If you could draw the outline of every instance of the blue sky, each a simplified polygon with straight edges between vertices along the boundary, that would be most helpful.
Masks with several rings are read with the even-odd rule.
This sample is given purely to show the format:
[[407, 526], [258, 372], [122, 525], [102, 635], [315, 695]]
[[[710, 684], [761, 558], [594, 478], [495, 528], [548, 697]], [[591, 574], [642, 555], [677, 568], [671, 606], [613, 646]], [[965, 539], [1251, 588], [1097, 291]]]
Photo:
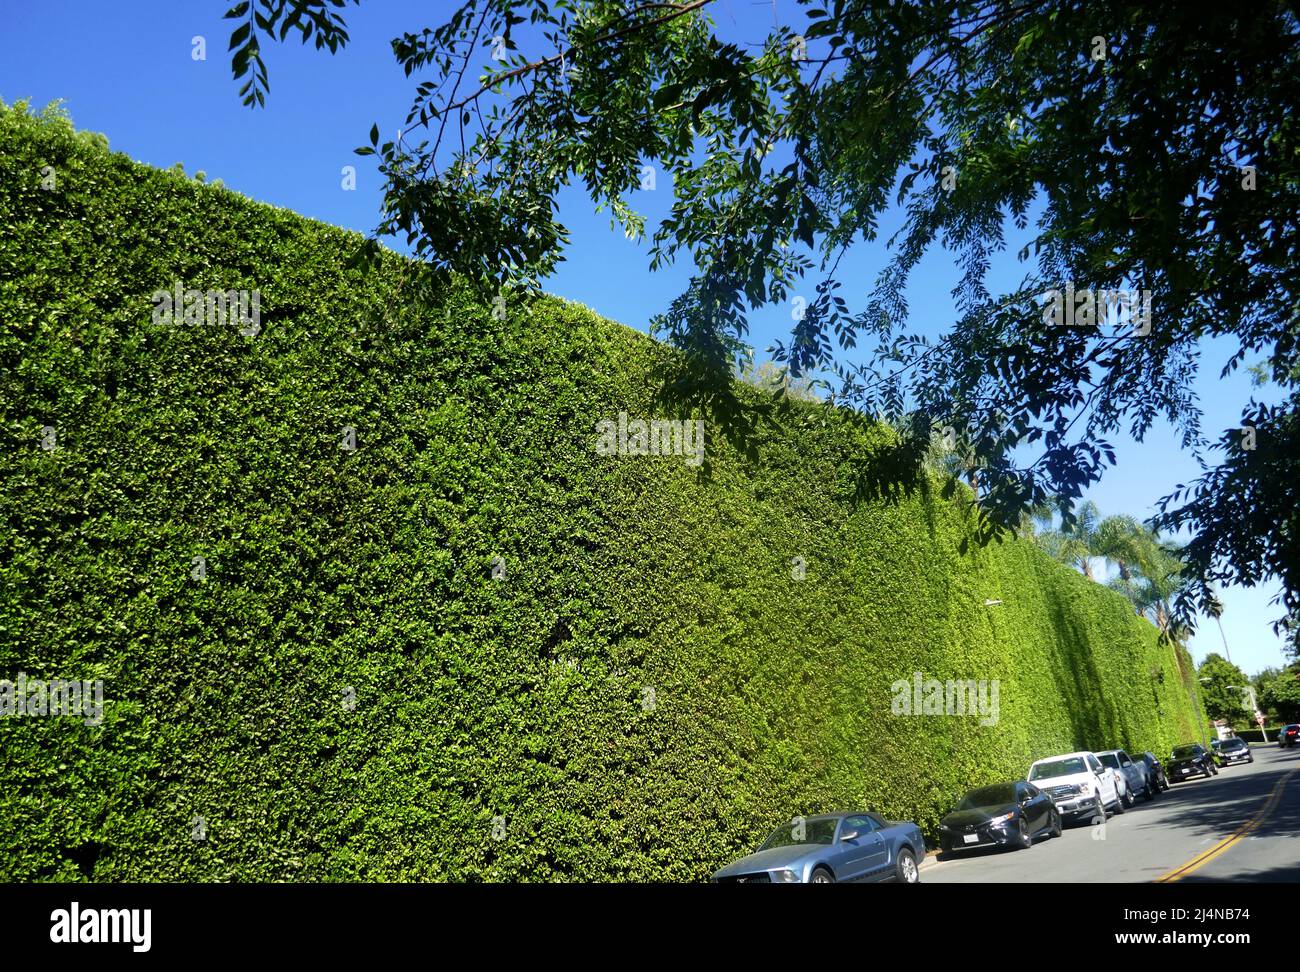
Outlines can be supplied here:
[[[43, 0], [39, 5], [3, 0], [0, 33], [0, 97], [9, 103], [26, 98], [37, 107], [62, 98], [78, 128], [105, 133], [112, 148], [150, 165], [168, 167], [178, 161], [244, 194], [337, 225], [368, 233], [378, 221], [380, 182], [372, 160], [353, 154], [375, 122], [389, 139], [403, 121], [418, 77], [407, 79], [393, 58], [389, 41], [404, 31], [436, 26], [453, 6], [446, 0], [370, 0], [344, 10], [352, 42], [334, 56], [290, 42], [265, 49], [271, 86], [265, 109], [254, 111], [241, 106], [226, 52], [231, 23], [221, 17], [230, 0], [142, 0], [122, 5], [84, 0]], [[573, 245], [546, 289], [641, 330], [683, 288], [690, 269], [682, 265], [650, 275], [645, 247], [624, 238], [579, 192], [567, 192], [560, 199], [561, 219], [572, 232]], [[1195, 458], [1181, 450], [1172, 430], [1161, 424], [1142, 443], [1117, 439], [1118, 463], [1088, 495], [1105, 514], [1125, 512], [1145, 519], [1157, 499], [1199, 474]], [[1223, 627], [1232, 659], [1249, 673], [1283, 661], [1280, 641], [1269, 627], [1281, 610], [1268, 602], [1278, 589], [1225, 590]], [[1208, 432], [1238, 425], [1241, 407], [1258, 391], [1240, 374], [1220, 381], [1217, 371], [1232, 349], [1222, 344], [1204, 348], [1201, 393]], [[914, 321], [938, 334], [952, 318], [956, 269], [940, 251], [925, 260], [910, 286]], [[791, 0], [722, 0], [711, 9], [720, 29], [729, 39], [758, 43], [782, 13], [796, 14]], [[846, 263], [844, 295], [852, 301], [851, 287], [865, 293], [881, 266], [881, 247], [864, 247]], [[752, 338], [760, 358], [773, 339], [788, 337], [790, 310], [771, 307], [751, 316]], [[671, 185], [661, 176], [655, 189], [634, 200], [651, 225], [671, 204]], [[1191, 641], [1195, 658], [1224, 649], [1219, 629], [1209, 621]], [[1011, 281], [1020, 275], [1012, 247], [992, 278]], [[342, 168], [356, 166], [356, 191], [342, 189]], [[192, 58], [194, 37], [206, 39], [206, 61]]]

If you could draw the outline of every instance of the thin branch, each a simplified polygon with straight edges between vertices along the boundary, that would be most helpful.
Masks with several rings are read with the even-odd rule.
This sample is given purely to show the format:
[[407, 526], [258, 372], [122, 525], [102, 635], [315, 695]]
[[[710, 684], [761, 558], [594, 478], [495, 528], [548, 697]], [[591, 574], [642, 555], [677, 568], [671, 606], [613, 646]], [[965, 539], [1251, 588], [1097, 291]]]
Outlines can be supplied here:
[[622, 37], [634, 32], [672, 21], [716, 1], [714, 0], [694, 0], [690, 3], [682, 6], [657, 3], [647, 4], [628, 12], [631, 16], [646, 9], [668, 7], [673, 12], [651, 20], [629, 25], [553, 55], [521, 66], [515, 69], [493, 76], [490, 82], [460, 101], [446, 105], [443, 112], [449, 112], [457, 110], [487, 93], [502, 83], [547, 66], [562, 62], [575, 53]]

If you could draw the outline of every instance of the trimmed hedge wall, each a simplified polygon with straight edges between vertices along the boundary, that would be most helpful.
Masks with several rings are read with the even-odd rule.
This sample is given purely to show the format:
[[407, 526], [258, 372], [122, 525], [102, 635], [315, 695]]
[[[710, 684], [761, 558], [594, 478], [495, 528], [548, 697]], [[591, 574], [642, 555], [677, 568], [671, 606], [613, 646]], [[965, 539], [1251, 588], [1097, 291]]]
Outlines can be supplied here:
[[[652, 415], [653, 370], [667, 352], [643, 335], [555, 299], [497, 317], [458, 291], [429, 304], [409, 298], [411, 266], [391, 253], [369, 275], [344, 268], [360, 237], [113, 154], [60, 118], [0, 108], [0, 504], [0, 677], [104, 679], [103, 724], [67, 717], [0, 718], [0, 875], [9, 880], [700, 880], [793, 814], [863, 806], [931, 828], [965, 788], [1022, 774], [1033, 757], [1083, 747], [1165, 751], [1195, 733], [1185, 665], [1119, 597], [1017, 541], [961, 553], [969, 529], [960, 506], [926, 486], [856, 503], [854, 472], [891, 445], [890, 433], [808, 408], [751, 461], [722, 447], [708, 477], [675, 456], [597, 456], [594, 430], [601, 419]], [[999, 718], [891, 715], [892, 684], [917, 672], [928, 678], [999, 679]], [[151, 293], [185, 288], [260, 291], [261, 331], [153, 323]]]

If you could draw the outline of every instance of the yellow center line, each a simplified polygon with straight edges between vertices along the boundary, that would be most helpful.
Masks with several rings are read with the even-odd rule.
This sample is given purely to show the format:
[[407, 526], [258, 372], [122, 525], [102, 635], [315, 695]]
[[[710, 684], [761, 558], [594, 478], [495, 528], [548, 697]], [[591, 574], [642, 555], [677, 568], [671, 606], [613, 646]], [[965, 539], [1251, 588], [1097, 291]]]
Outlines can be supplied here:
[[1300, 771], [1300, 765], [1289, 771], [1276, 783], [1264, 805], [1236, 831], [1186, 863], [1156, 878], [1154, 883], [1172, 883], [1192, 873], [1224, 853], [1231, 847], [1260, 826], [1272, 812], [1280, 800], [1287, 782]]

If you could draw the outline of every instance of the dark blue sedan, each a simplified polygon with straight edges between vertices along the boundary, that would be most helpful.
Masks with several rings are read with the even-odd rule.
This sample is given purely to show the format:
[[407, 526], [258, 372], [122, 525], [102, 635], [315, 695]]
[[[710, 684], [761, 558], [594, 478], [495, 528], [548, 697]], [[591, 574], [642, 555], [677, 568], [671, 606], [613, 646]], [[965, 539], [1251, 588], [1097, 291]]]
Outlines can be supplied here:
[[756, 852], [730, 864], [713, 874], [712, 881], [719, 883], [829, 883], [853, 881], [898, 881], [904, 883], [918, 883], [919, 865], [925, 854], [924, 838], [918, 826], [910, 822], [887, 821], [874, 813], [856, 812], [830, 814], [796, 819], [777, 828]]

